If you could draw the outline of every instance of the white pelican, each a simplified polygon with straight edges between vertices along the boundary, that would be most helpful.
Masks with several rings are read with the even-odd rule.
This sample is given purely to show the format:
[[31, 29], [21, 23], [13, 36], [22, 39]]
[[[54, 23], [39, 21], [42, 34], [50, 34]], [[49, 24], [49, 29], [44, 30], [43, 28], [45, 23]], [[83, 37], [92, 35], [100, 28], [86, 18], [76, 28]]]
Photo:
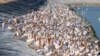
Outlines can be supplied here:
[[54, 52], [51, 51], [47, 53], [46, 52], [45, 56], [52, 56], [50, 55]]
[[79, 9], [81, 8], [77, 7], [78, 10], [81, 10]]
[[28, 45], [32, 45], [31, 44], [34, 39], [30, 38], [31, 39], [27, 39], [27, 41], [26, 41]]
[[88, 32], [87, 31], [83, 31], [83, 35], [86, 36]]
[[100, 16], [99, 18], [99, 23], [100, 21]]
[[12, 30], [14, 28], [10, 25], [6, 28], [8, 28], [8, 30]]
[[57, 51], [60, 47], [59, 43], [60, 44], [59, 42], [55, 42], [53, 43]]
[[2, 29], [4, 29], [5, 25], [4, 21], [2, 24]]

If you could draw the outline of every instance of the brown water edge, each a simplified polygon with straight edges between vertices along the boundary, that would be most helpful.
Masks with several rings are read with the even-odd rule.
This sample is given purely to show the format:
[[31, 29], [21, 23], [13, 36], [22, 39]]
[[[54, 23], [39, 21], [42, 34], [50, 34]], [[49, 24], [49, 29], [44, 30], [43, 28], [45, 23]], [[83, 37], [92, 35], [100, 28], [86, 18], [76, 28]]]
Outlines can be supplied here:
[[15, 1], [17, 0], [0, 0], [0, 4], [2, 4]]

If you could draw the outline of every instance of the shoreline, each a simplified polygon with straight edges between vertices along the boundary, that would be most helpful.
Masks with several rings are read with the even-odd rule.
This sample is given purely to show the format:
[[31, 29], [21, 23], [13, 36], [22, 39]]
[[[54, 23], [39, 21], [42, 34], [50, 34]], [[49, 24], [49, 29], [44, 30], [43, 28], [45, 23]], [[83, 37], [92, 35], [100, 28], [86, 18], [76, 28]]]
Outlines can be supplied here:
[[[99, 47], [98, 47], [99, 45], [97, 44], [99, 40], [96, 38], [95, 33], [94, 34], [92, 27], [91, 29], [91, 25], [86, 19], [76, 12], [70, 9], [70, 7], [68, 6], [65, 7], [64, 5], [58, 3], [56, 4], [52, 5], [54, 6], [49, 5], [47, 5], [51, 7], [49, 8], [40, 8], [40, 10], [31, 13], [23, 16], [23, 20], [25, 20], [18, 23], [16, 22], [21, 20], [19, 19], [21, 18], [14, 18], [13, 22], [15, 22], [11, 25], [12, 27], [15, 32], [15, 33], [14, 37], [19, 39], [19, 41], [22, 37], [23, 38], [22, 41], [25, 41], [30, 48], [37, 49], [35, 50], [39, 53], [37, 54], [43, 55], [41, 54], [46, 55], [50, 52], [51, 54], [49, 54], [50, 56], [53, 52], [54, 54], [56, 49], [56, 55], [59, 55], [59, 53], [62, 55], [60, 56], [67, 55], [71, 55], [71, 53], [74, 53], [72, 54], [76, 56], [79, 55], [76, 52], [72, 52], [68, 52], [68, 50], [64, 50], [64, 49], [68, 49], [64, 47], [67, 46], [70, 51], [75, 51], [75, 49], [77, 50], [78, 53], [79, 53], [81, 53], [79, 49], [77, 47], [77, 49], [75, 48], [78, 46], [80, 48], [82, 48], [82, 46], [85, 48], [83, 52], [86, 52], [84, 51], [89, 50], [88, 54], [89, 52], [92, 55], [98, 55], [97, 52], [99, 52]], [[62, 47], [61, 48], [63, 52], [64, 53], [60, 53], [58, 50], [59, 49], [60, 51], [60, 46], [64, 46]], [[93, 53], [90, 51], [94, 50], [95, 52]], [[49, 46], [54, 46], [54, 48], [52, 47], [49, 48]], [[81, 55], [86, 55], [86, 53], [84, 53]], [[92, 44], [93, 44], [92, 50], [91, 48]], [[17, 27], [17, 28], [15, 27], [16, 25]], [[58, 41], [58, 43], [55, 42]], [[47, 48], [47, 49], [44, 48], [48, 47]], [[66, 53], [67, 51], [68, 53], [68, 54]], [[14, 23], [14, 27], [13, 25]], [[22, 26], [23, 24], [23, 28]], [[26, 38], [27, 36], [27, 40]], [[38, 40], [38, 44], [37, 42]], [[65, 44], [66, 42], [66, 46]], [[81, 54], [79, 54], [80, 56]], [[26, 35], [27, 34], [29, 35]], [[42, 42], [44, 43], [41, 43]], [[88, 45], [89, 44], [91, 45]], [[41, 51], [38, 51], [39, 50]]]
[[89, 5], [84, 4], [78, 5], [79, 4], [76, 5], [72, 6], [74, 5], [69, 5], [70, 9], [76, 12], [76, 13], [83, 18], [85, 18], [86, 21], [90, 24], [90, 28], [92, 28], [94, 35], [97, 39], [99, 39], [100, 42], [100, 36], [97, 36], [96, 32], [93, 27], [89, 20], [88, 21], [86, 17], [84, 17], [78, 13], [76, 11], [76, 10], [73, 9], [78, 7], [85, 6], [100, 6], [100, 5], [92, 5], [94, 4], [91, 5], [87, 4]]
[[[53, 6], [50, 5], [47, 9], [47, 7], [41, 8], [35, 12], [30, 13], [22, 16], [21, 17], [17, 17], [11, 18], [14, 20], [9, 21], [9, 27], [10, 31], [11, 29], [14, 34], [14, 38], [17, 39], [22, 40], [20, 41], [25, 41], [25, 45], [26, 44], [31, 48], [36, 51], [39, 55], [51, 56], [55, 55], [53, 56], [59, 56], [57, 55], [64, 56], [68, 56], [66, 55], [70, 56], [71, 55], [78, 56], [76, 55], [80, 56], [84, 56], [89, 54], [94, 56], [94, 55], [98, 55], [99, 51], [100, 48], [98, 44], [99, 40], [96, 37], [95, 32], [92, 26], [91, 27], [91, 23], [84, 17], [79, 14], [68, 6], [66, 4], [66, 7], [62, 5], [57, 3], [56, 5], [55, 2]], [[80, 52], [81, 51], [83, 52]]]
[[18, 1], [16, 0], [0, 0], [0, 4], [5, 4], [6, 3]]
[[69, 3], [64, 3], [64, 5], [67, 5], [71, 7], [72, 8], [83, 6], [88, 6], [86, 7], [91, 6], [100, 6], [100, 3], [71, 3], [67, 4]]

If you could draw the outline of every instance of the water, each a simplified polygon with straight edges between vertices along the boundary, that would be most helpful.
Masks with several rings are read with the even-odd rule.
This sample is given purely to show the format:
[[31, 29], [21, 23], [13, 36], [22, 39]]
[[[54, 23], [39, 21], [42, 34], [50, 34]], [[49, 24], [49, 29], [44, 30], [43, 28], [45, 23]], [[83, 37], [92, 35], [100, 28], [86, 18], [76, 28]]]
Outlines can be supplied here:
[[76, 12], [77, 12], [83, 16], [83, 17], [87, 18], [87, 20], [91, 23], [93, 27], [96, 32], [97, 35], [100, 39], [100, 6], [80, 6], [76, 8], [74, 8]]
[[[17, 40], [13, 38], [14, 33], [8, 30], [7, 30], [7, 27], [5, 27], [4, 29], [2, 29], [2, 26], [0, 26], [0, 56], [40, 56], [40, 55], [37, 54], [36, 51], [30, 48], [29, 48], [25, 42], [19, 40]], [[1, 23], [0, 24], [1, 25]], [[42, 55], [41, 56], [42, 56]]]

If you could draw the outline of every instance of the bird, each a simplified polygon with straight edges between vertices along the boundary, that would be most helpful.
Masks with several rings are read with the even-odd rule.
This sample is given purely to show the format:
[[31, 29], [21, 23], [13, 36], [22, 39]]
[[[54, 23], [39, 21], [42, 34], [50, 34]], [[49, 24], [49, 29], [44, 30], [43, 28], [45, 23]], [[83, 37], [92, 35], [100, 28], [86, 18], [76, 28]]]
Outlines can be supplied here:
[[13, 29], [12, 25], [10, 25], [6, 28], [8, 28], [8, 30], [12, 30]]
[[5, 25], [4, 21], [2, 24], [2, 29], [4, 29]]
[[2, 29], [6, 28], [5, 27], [5, 25], [8, 21], [6, 17], [4, 17], [3, 20], [2, 25]]
[[100, 16], [99, 18], [99, 23], [100, 21]]
[[51, 51], [47, 53], [46, 52], [45, 56], [52, 56], [50, 55], [54, 52]]
[[59, 42], [55, 42], [53, 43], [57, 51], [60, 47]]
[[30, 38], [31, 39], [27, 39], [27, 41], [26, 41], [29, 47], [34, 39]]

